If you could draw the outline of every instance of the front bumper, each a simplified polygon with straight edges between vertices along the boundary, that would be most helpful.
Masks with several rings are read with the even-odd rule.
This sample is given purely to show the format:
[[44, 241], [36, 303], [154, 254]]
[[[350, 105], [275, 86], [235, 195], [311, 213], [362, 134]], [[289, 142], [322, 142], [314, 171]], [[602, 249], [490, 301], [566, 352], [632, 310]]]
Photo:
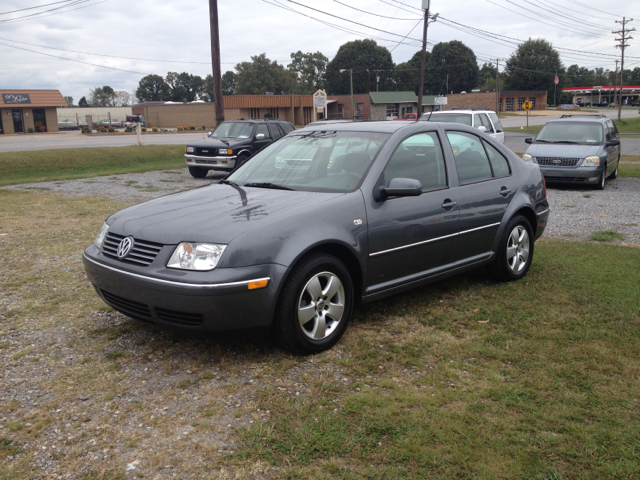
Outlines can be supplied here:
[[[120, 265], [102, 256], [94, 245], [84, 251], [83, 262], [86, 274], [99, 296], [114, 309], [132, 318], [149, 323], [174, 329], [194, 331], [224, 331], [271, 326], [280, 285], [287, 271], [286, 267], [276, 264], [268, 264], [249, 267], [215, 269], [210, 272], [189, 272], [174, 279], [166, 279], [156, 275], [142, 273], [140, 268], [130, 269], [128, 265]], [[268, 279], [267, 287], [249, 290], [249, 282]], [[199, 278], [199, 282], [193, 282], [193, 278]]]
[[224, 156], [206, 157], [193, 154], [185, 154], [184, 156], [186, 165], [213, 169], [228, 170], [235, 168], [237, 156]]
[[555, 167], [542, 167], [541, 165], [540, 169], [547, 182], [562, 183], [587, 184], [596, 184], [599, 182], [602, 171], [602, 167], [573, 167], [569, 168]]

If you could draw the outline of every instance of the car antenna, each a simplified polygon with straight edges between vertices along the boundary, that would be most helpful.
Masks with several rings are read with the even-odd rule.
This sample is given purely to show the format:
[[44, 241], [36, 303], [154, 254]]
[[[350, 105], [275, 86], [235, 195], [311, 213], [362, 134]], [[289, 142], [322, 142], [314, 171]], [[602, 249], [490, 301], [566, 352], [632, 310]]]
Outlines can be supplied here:
[[433, 107], [431, 110], [427, 121], [430, 121], [431, 116], [432, 116], [433, 111]]

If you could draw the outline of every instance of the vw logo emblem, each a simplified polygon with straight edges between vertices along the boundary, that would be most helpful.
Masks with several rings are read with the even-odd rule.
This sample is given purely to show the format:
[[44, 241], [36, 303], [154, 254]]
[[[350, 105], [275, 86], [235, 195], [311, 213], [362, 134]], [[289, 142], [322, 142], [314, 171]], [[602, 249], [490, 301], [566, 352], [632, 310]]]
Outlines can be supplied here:
[[125, 237], [120, 243], [117, 250], [117, 257], [120, 259], [124, 259], [130, 252], [133, 246], [134, 242], [133, 237]]

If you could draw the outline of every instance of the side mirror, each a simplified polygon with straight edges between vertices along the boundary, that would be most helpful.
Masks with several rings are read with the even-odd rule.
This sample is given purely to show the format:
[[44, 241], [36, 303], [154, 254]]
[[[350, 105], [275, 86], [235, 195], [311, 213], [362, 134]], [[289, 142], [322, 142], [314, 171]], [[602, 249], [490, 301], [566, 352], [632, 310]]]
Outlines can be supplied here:
[[530, 144], [532, 144], [533, 140], [532, 138], [525, 138], [525, 143]]
[[208, 132], [207, 135], [209, 138], [211, 136], [212, 132]]
[[606, 142], [606, 146], [616, 146], [620, 145], [620, 140], [618, 139], [613, 139]]
[[387, 187], [380, 187], [380, 191], [379, 200], [385, 200], [389, 197], [394, 196], [398, 197], [419, 196], [422, 194], [422, 185], [419, 180], [408, 178], [393, 178]]
[[477, 129], [484, 133], [486, 133], [486, 129], [487, 130], [485, 126], [480, 126], [476, 128], [479, 128]]
[[264, 139], [265, 135], [262, 133], [258, 133], [260, 134], [257, 134], [255, 138], [256, 140], [260, 140]]

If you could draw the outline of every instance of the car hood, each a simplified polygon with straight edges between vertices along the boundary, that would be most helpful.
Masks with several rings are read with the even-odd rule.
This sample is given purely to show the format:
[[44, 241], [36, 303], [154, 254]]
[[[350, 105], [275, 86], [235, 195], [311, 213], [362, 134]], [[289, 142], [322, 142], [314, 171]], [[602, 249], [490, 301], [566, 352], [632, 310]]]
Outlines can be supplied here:
[[209, 137], [194, 142], [190, 142], [188, 145], [189, 146], [201, 148], [232, 148], [238, 145], [244, 145], [251, 140], [248, 138], [239, 139], [235, 138], [228, 138], [223, 141], [219, 139], [214, 139]]
[[183, 241], [229, 244], [238, 235], [254, 232], [258, 237], [262, 229], [275, 222], [282, 222], [283, 226], [290, 223], [299, 215], [310, 215], [318, 208], [323, 208], [322, 204], [345, 194], [339, 193], [329, 193], [290, 191], [246, 187], [234, 187], [223, 184], [216, 184], [159, 198], [120, 211], [112, 215], [107, 222], [114, 233], [168, 245], [177, 244]]
[[556, 157], [579, 158], [583, 158], [590, 155], [598, 155], [602, 147], [599, 145], [582, 145], [560, 144], [531, 144], [525, 152], [535, 157], [537, 156], [544, 157]]

